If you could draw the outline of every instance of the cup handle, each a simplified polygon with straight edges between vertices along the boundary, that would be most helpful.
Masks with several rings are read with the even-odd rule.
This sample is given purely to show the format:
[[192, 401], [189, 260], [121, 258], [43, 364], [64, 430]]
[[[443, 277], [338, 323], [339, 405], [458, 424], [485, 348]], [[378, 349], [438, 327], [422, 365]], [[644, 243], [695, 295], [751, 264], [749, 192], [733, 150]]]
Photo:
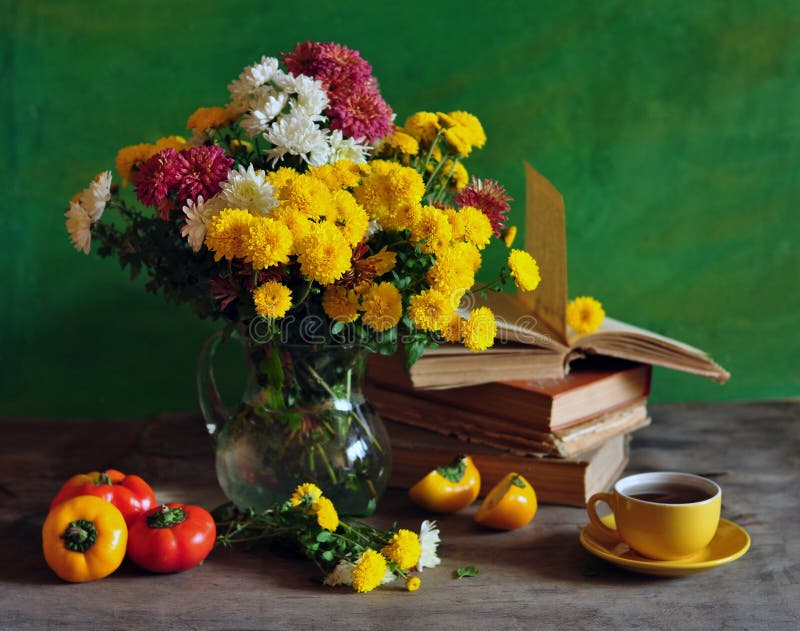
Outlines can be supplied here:
[[607, 493], [596, 493], [590, 497], [587, 503], [586, 509], [590, 520], [593, 526], [605, 534], [615, 539], [621, 539], [617, 529], [612, 529], [604, 524], [596, 513], [595, 506], [598, 502], [603, 501], [613, 510], [613, 494]]

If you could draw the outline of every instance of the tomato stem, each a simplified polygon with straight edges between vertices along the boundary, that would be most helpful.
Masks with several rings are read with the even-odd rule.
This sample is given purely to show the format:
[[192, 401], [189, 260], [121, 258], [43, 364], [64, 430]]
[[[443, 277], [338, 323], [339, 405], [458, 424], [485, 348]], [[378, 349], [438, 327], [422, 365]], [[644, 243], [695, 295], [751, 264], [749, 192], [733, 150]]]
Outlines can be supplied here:
[[150, 528], [169, 528], [181, 523], [186, 520], [186, 515], [183, 509], [179, 507], [170, 508], [168, 505], [164, 504], [157, 510], [148, 515], [147, 519], [147, 523]]
[[106, 471], [102, 471], [99, 475], [97, 479], [94, 483], [96, 486], [105, 485], [111, 485], [112, 483], [109, 475]]
[[65, 547], [71, 551], [83, 553], [87, 550], [96, 542], [97, 536], [97, 530], [92, 522], [85, 520], [77, 520], [70, 523], [64, 532], [61, 537], [64, 541]]

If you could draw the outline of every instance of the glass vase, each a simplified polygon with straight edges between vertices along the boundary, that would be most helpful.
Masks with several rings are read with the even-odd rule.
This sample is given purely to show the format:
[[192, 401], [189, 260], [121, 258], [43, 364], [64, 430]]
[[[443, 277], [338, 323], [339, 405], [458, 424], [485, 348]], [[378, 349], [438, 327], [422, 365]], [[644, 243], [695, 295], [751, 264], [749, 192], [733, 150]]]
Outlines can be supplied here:
[[234, 334], [243, 345], [248, 371], [247, 383], [240, 401], [231, 409], [224, 406], [215, 381], [212, 363], [223, 334], [219, 331], [208, 338], [201, 351], [197, 374], [200, 404], [207, 428], [215, 443], [217, 477], [223, 492], [237, 507], [261, 510], [287, 499], [299, 483], [311, 482], [319, 486], [341, 514], [362, 515], [370, 513], [385, 489], [389, 477], [391, 457], [388, 435], [379, 416], [365, 398], [362, 389], [368, 351], [358, 346], [333, 346], [287, 345], [274, 342], [258, 343], [245, 334]]

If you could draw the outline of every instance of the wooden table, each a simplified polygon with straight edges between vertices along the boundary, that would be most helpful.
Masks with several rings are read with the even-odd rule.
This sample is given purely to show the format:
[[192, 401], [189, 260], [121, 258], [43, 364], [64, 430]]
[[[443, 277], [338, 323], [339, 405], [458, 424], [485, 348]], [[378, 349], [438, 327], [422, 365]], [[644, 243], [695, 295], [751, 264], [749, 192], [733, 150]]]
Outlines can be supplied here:
[[[696, 472], [715, 478], [724, 488], [723, 516], [744, 526], [752, 536], [752, 548], [743, 558], [726, 567], [687, 578], [665, 579], [627, 573], [592, 557], [579, 546], [578, 533], [587, 520], [582, 509], [542, 505], [532, 525], [513, 533], [488, 533], [473, 526], [470, 512], [440, 518], [443, 565], [423, 573], [421, 590], [413, 594], [391, 587], [360, 596], [347, 588], [329, 589], [314, 582], [311, 563], [260, 552], [215, 550], [205, 565], [180, 575], [147, 575], [126, 563], [109, 579], [86, 584], [63, 584], [47, 569], [40, 551], [40, 529], [51, 497], [71, 473], [112, 466], [141, 474], [153, 482], [159, 499], [198, 502], [211, 508], [223, 500], [215, 482], [211, 449], [198, 419], [175, 417], [136, 422], [110, 421], [3, 420], [0, 453], [0, 628], [37, 629], [46, 627], [184, 629], [487, 629], [692, 628], [705, 629], [796, 628], [800, 617], [800, 512], [798, 508], [800, 481], [800, 401], [729, 404], [684, 404], [653, 407], [654, 424], [635, 436], [629, 471], [676, 470]], [[374, 519], [385, 526], [396, 518], [402, 527], [417, 528], [425, 515], [409, 504], [403, 493], [394, 490], [382, 502]], [[454, 569], [471, 564], [480, 568], [480, 577], [454, 580]]]

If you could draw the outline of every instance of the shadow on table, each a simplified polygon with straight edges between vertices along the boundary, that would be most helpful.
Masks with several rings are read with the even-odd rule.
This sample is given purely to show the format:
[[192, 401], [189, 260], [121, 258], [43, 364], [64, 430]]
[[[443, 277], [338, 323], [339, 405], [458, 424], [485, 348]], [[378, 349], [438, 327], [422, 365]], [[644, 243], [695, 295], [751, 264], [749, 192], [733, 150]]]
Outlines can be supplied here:
[[[475, 546], [469, 553], [470, 562], [480, 568], [481, 564], [498, 568], [507, 568], [517, 574], [521, 571], [529, 571], [531, 575], [546, 577], [555, 582], [568, 582], [587, 586], [592, 585], [637, 585], [672, 579], [636, 574], [617, 567], [593, 556], [583, 549], [578, 540], [579, 531], [577, 528], [568, 528], [544, 534], [533, 531], [524, 538], [520, 537], [513, 544], [500, 546], [496, 545]], [[515, 533], [493, 533], [482, 530], [482, 537], [501, 537], [518, 535]], [[476, 533], [480, 528], [475, 526]]]

